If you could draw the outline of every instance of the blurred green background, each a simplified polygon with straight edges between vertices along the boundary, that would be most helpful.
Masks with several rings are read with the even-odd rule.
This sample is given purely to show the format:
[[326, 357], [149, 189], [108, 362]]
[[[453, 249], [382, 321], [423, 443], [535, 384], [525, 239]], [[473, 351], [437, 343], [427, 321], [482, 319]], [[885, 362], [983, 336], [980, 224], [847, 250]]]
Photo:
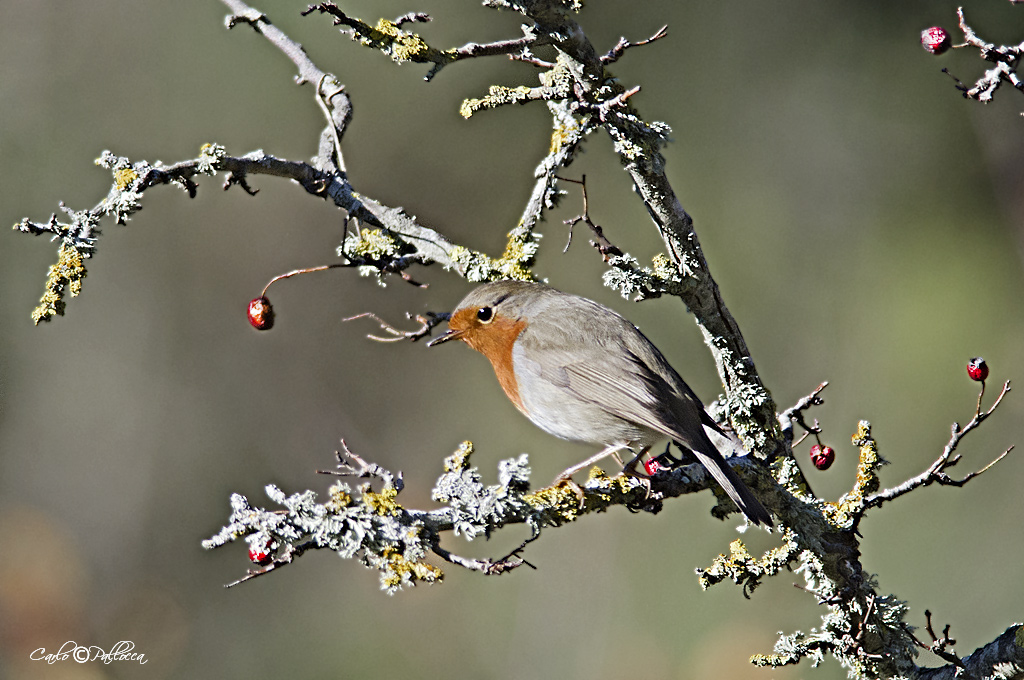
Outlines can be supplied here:
[[[475, 462], [493, 480], [498, 460], [529, 451], [538, 484], [591, 450], [553, 439], [526, 422], [504, 398], [485, 360], [463, 347], [371, 343], [372, 322], [341, 319], [366, 310], [400, 322], [405, 311], [448, 310], [469, 286], [437, 268], [411, 272], [431, 287], [421, 291], [394, 278], [385, 289], [344, 269], [292, 279], [272, 289], [278, 324], [269, 334], [252, 331], [243, 310], [272, 275], [331, 261], [342, 230], [342, 213], [284, 181], [255, 176], [256, 198], [205, 177], [195, 201], [171, 187], [152, 190], [127, 228], [108, 223], [80, 298], [69, 301], [67, 316], [37, 328], [29, 320], [57, 248], [46, 240], [7, 231], [0, 245], [0, 678], [362, 678], [843, 678], [837, 663], [765, 672], [747, 665], [749, 654], [770, 651], [777, 632], [814, 627], [823, 612], [788, 573], [771, 580], [748, 601], [730, 584], [701, 593], [693, 571], [727, 548], [739, 520], [714, 521], [708, 493], [673, 501], [657, 516], [612, 512], [545, 535], [526, 555], [538, 568], [491, 579], [446, 566], [446, 582], [389, 597], [378, 590], [377, 574], [326, 553], [309, 554], [288, 569], [230, 590], [222, 588], [249, 568], [243, 544], [205, 553], [199, 544], [225, 523], [233, 490], [264, 506], [268, 481], [290, 492], [329, 485], [314, 469], [329, 467], [341, 436], [362, 456], [406, 474], [405, 504], [424, 508], [444, 458], [465, 438], [478, 444]], [[856, 449], [848, 442], [859, 418], [872, 421], [892, 486], [923, 470], [941, 450], [953, 420], [969, 420], [978, 391], [963, 369], [970, 356], [983, 355], [992, 367], [991, 389], [1023, 372], [1024, 100], [1005, 87], [988, 107], [964, 101], [941, 67], [972, 83], [984, 66], [973, 54], [927, 55], [917, 43], [920, 30], [936, 23], [955, 28], [955, 2], [851, 3], [646, 3], [640, 12], [606, 0], [591, 0], [579, 19], [599, 51], [623, 36], [639, 41], [669, 23], [669, 38], [629, 53], [613, 68], [624, 84], [644, 87], [632, 101], [645, 117], [672, 124], [675, 142], [666, 149], [670, 178], [695, 221], [709, 263], [779, 406], [786, 407], [827, 379], [826, 405], [814, 411], [839, 459], [826, 474], [804, 466], [817, 493], [835, 499], [852, 485]], [[294, 87], [292, 64], [246, 26], [226, 32], [220, 2], [0, 2], [0, 194], [4, 221], [46, 220], [61, 202], [78, 209], [94, 206], [109, 189], [110, 175], [92, 164], [101, 151], [168, 162], [194, 157], [205, 141], [297, 159], [312, 157], [323, 122], [308, 87]], [[356, 112], [343, 146], [354, 186], [469, 245], [498, 254], [529, 193], [533, 168], [547, 150], [550, 124], [542, 104], [458, 117], [459, 103], [495, 84], [535, 84], [534, 67], [493, 58], [449, 66], [427, 85], [421, 65], [400, 67], [338, 35], [325, 17], [299, 17], [305, 3], [276, 0], [258, 6], [348, 87]], [[913, 608], [907, 622], [921, 627], [928, 607], [967, 653], [1022, 617], [1024, 569], [1020, 453], [963, 489], [923, 489], [871, 515], [862, 525], [865, 568]], [[580, 212], [578, 193], [570, 186], [562, 208], [549, 216], [537, 272], [555, 285], [612, 304], [644, 329], [706, 402], [721, 392], [711, 358], [684, 307], [668, 299], [633, 305], [598, 284], [602, 265], [582, 229], [566, 255], [563, 220]], [[592, 215], [615, 243], [646, 261], [660, 249], [653, 229], [604, 137], [594, 137], [568, 175], [589, 177]], [[440, 47], [517, 36], [521, 17], [460, 2], [343, 3], [366, 21], [423, 10], [436, 20], [416, 29]], [[987, 425], [963, 442], [963, 474], [1022, 439], [1022, 400], [1014, 392]], [[68, 640], [107, 647], [128, 639], [150, 659], [145, 666], [31, 662], [32, 649], [53, 651]], [[1024, 39], [1024, 10], [1003, 2], [976, 2], [965, 9], [979, 35], [1000, 44]], [[515, 527], [488, 542], [448, 542], [457, 553], [496, 557], [524, 537]], [[753, 550], [772, 546], [771, 536], [747, 535]]]

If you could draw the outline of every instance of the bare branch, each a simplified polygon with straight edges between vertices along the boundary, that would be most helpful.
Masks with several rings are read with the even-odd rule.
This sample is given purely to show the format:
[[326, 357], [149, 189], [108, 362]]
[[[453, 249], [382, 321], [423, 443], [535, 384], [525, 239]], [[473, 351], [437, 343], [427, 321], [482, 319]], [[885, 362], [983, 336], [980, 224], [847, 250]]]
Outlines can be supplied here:
[[980, 469], [969, 473], [959, 480], [951, 478], [946, 472], [961, 460], [961, 456], [953, 455], [960, 442], [966, 434], [978, 427], [984, 420], [994, 412], [1010, 389], [1010, 382], [1006, 381], [1001, 392], [987, 412], [981, 412], [981, 397], [984, 393], [984, 384], [983, 382], [976, 412], [970, 422], [961, 429], [957, 423], [953, 423], [950, 437], [942, 452], [927, 470], [897, 486], [874, 494], [867, 499], [865, 507], [877, 507], [888, 501], [893, 500], [919, 487], [937, 483], [941, 485], [960, 487], [989, 469], [1007, 455], [1014, 447], [1009, 447], [989, 463]]
[[620, 37], [619, 41], [608, 53], [601, 57], [601, 62], [607, 65], [619, 60], [628, 48], [641, 46], [649, 44], [666, 36], [668, 27], [666, 24], [660, 28], [656, 33], [649, 38], [636, 43], [631, 43], [624, 37]]

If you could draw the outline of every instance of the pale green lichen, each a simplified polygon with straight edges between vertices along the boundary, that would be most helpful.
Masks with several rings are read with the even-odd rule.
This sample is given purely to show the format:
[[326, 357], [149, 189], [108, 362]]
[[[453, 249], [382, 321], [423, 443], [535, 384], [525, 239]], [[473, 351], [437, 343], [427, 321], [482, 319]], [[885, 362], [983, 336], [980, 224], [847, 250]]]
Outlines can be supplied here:
[[336, 249], [339, 257], [344, 257], [355, 262], [365, 262], [369, 264], [361, 264], [356, 268], [360, 276], [376, 276], [378, 284], [385, 286], [384, 275], [381, 265], [393, 262], [400, 258], [403, 247], [403, 243], [390, 234], [380, 229], [363, 228], [359, 233], [356, 239], [348, 239]]
[[117, 156], [107, 149], [95, 160], [96, 164], [111, 171], [115, 180], [108, 195], [99, 208], [99, 215], [113, 215], [118, 224], [126, 224], [131, 215], [141, 208], [142, 189], [141, 180], [149, 175], [152, 167], [148, 162], [142, 161], [132, 164], [128, 158]]
[[213, 143], [206, 143], [201, 146], [197, 165], [200, 173], [210, 175], [214, 175], [227, 156], [226, 150], [224, 146]]
[[335, 513], [339, 513], [353, 505], [354, 501], [352, 496], [350, 487], [346, 484], [342, 483], [338, 483], [328, 489], [329, 498], [324, 504], [325, 508], [330, 511]]
[[462, 246], [453, 246], [448, 253], [449, 258], [455, 268], [470, 282], [476, 282], [489, 281], [498, 278], [499, 273], [493, 259], [486, 254], [471, 250]]
[[338, 254], [355, 256], [367, 259], [382, 261], [393, 258], [400, 253], [400, 243], [392, 236], [378, 229], [363, 228], [359, 234], [359, 238], [352, 242]]
[[618, 291], [624, 298], [638, 301], [664, 294], [684, 297], [694, 285], [692, 277], [684, 276], [680, 269], [667, 255], [660, 253], [652, 257], [652, 267], [642, 267], [634, 257], [627, 253], [608, 257], [609, 268], [603, 275], [604, 285]]

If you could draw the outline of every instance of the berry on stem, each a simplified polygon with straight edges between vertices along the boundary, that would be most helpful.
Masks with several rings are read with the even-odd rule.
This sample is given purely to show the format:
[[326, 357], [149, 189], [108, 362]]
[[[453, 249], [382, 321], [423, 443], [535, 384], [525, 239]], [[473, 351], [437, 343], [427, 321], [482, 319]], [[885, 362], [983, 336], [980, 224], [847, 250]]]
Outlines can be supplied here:
[[950, 36], [944, 28], [936, 26], [922, 31], [921, 36], [921, 43], [925, 50], [932, 54], [937, 55], [944, 53], [952, 46], [952, 41]]
[[989, 369], [984, 359], [980, 357], [975, 357], [968, 362], [967, 367], [967, 371], [970, 378], [975, 381], [983, 382], [989, 376]]
[[831, 447], [814, 444], [810, 450], [810, 458], [815, 467], [820, 470], [826, 470], [833, 464], [835, 457], [835, 452]]
[[250, 301], [247, 312], [248, 320], [253, 327], [260, 331], [267, 330], [273, 327], [274, 319], [274, 311], [268, 298], [262, 295]]
[[656, 458], [651, 458], [644, 462], [644, 467], [646, 471], [649, 476], [653, 476], [665, 468], [660, 464]]

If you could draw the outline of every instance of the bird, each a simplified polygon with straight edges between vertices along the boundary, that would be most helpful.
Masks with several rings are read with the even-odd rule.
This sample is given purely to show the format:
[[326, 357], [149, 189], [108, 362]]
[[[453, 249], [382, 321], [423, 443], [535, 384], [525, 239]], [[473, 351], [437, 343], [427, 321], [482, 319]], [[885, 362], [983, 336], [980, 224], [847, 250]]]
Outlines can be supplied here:
[[431, 347], [459, 339], [489, 359], [502, 389], [514, 406], [539, 428], [559, 438], [604, 446], [603, 451], [560, 474], [555, 480], [570, 479], [572, 474], [605, 457], [627, 449], [637, 455], [623, 470], [629, 474], [637, 462], [655, 443], [668, 438], [684, 451], [690, 451], [753, 524], [772, 526], [771, 516], [713, 444], [704, 428], [725, 434], [705, 410], [703, 404], [655, 346], [640, 330], [617, 312], [590, 299], [563, 292], [544, 284], [516, 279], [485, 283], [470, 291], [450, 315], [446, 332], [427, 344]]

